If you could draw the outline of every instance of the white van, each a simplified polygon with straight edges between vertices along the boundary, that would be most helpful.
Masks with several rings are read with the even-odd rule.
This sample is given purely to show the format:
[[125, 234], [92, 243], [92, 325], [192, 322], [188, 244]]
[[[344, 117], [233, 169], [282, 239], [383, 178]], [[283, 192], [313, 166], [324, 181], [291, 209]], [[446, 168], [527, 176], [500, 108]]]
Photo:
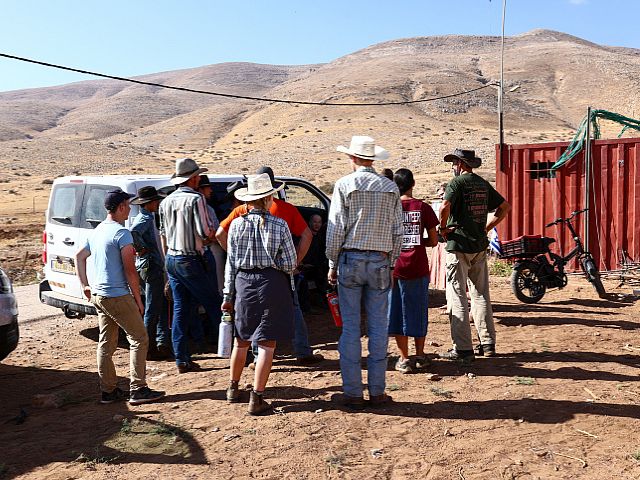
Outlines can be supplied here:
[[[174, 188], [168, 175], [107, 175], [102, 176], [69, 176], [56, 179], [53, 183], [46, 215], [42, 255], [44, 279], [40, 281], [39, 294], [41, 302], [62, 309], [67, 318], [81, 318], [88, 314], [97, 315], [95, 307], [85, 299], [75, 270], [74, 257], [77, 250], [83, 245], [93, 229], [107, 217], [103, 202], [106, 191], [120, 188], [126, 192], [134, 194], [143, 186], [152, 186], [169, 194]], [[283, 194], [288, 201], [296, 205], [306, 220], [313, 214], [318, 214], [326, 221], [330, 202], [329, 198], [319, 189], [305, 180], [292, 177], [275, 177], [288, 185]], [[213, 205], [220, 218], [225, 218], [230, 209], [229, 203], [225, 201], [227, 184], [243, 179], [241, 175], [219, 175], [209, 174], [209, 178], [213, 186], [215, 197]], [[138, 212], [138, 206], [132, 204], [130, 216], [124, 224], [128, 229]], [[87, 262], [88, 278], [92, 279], [91, 262]]]

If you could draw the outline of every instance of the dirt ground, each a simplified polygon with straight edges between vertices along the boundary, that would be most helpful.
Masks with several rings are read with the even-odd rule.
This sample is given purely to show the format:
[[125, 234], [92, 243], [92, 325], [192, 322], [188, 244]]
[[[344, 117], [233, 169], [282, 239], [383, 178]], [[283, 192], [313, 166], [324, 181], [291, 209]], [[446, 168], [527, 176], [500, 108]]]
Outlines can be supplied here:
[[[440, 381], [429, 380], [427, 373], [404, 375], [388, 369], [388, 389], [395, 401], [391, 406], [351, 413], [330, 400], [340, 389], [337, 343], [338, 332], [325, 311], [307, 315], [312, 341], [327, 359], [313, 368], [297, 366], [284, 347], [275, 363], [267, 394], [277, 408], [272, 415], [256, 418], [246, 415], [246, 404], [229, 404], [224, 400], [228, 379], [227, 360], [201, 354], [202, 372], [179, 375], [173, 362], [148, 362], [148, 377], [152, 387], [168, 391], [164, 401], [134, 408], [125, 403], [99, 405], [95, 355], [97, 332], [95, 316], [73, 321], [60, 316], [22, 324], [20, 347], [0, 365], [1, 404], [0, 415], [0, 469], [4, 478], [46, 479], [222, 478], [303, 479], [321, 478], [432, 479], [635, 479], [640, 478], [640, 411], [638, 309], [627, 288], [616, 290], [613, 280], [605, 285], [615, 293], [607, 300], [599, 300], [589, 284], [574, 276], [565, 290], [552, 292], [538, 305], [522, 305], [512, 296], [505, 278], [491, 279], [499, 344], [497, 358], [480, 358], [469, 368], [436, 359], [428, 371], [442, 376]], [[446, 349], [449, 337], [442, 292], [432, 292], [430, 309], [429, 354]], [[129, 353], [124, 340], [114, 358], [125, 386]], [[252, 382], [251, 371], [246, 370], [242, 382]], [[390, 356], [397, 354], [395, 345], [390, 344]]]

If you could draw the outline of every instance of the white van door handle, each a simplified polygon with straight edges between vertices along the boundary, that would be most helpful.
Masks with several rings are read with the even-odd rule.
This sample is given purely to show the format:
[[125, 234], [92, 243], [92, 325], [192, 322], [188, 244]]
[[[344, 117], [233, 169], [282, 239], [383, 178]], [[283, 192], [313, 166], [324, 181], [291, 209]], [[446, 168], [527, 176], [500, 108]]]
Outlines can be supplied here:
[[63, 240], [63, 243], [68, 246], [72, 246], [76, 243], [69, 238], [67, 238]]

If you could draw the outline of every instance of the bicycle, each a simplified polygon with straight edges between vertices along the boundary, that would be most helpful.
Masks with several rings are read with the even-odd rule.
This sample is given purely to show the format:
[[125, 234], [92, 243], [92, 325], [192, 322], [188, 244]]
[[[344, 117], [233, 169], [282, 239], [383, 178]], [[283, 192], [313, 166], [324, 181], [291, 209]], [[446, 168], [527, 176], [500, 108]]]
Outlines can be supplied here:
[[553, 238], [536, 235], [523, 236], [513, 240], [503, 242], [501, 258], [515, 259], [511, 280], [511, 288], [517, 299], [524, 303], [535, 303], [542, 299], [548, 288], [564, 288], [568, 282], [568, 278], [564, 270], [565, 265], [576, 257], [587, 279], [594, 287], [600, 298], [606, 298], [606, 292], [602, 282], [592, 254], [584, 249], [582, 242], [571, 221], [578, 215], [587, 211], [587, 209], [572, 212], [568, 218], [559, 218], [546, 225], [546, 229], [561, 223], [569, 229], [576, 246], [565, 256], [556, 254], [550, 251], [549, 246], [557, 240]]

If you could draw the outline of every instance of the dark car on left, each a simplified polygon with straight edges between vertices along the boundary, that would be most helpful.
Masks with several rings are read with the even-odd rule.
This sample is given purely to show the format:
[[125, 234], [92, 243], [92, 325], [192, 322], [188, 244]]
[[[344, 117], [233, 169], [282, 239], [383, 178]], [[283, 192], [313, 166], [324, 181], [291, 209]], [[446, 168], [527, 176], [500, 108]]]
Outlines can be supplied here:
[[0, 267], [0, 361], [4, 360], [17, 346], [19, 341], [18, 312], [17, 302], [11, 281], [4, 271]]

